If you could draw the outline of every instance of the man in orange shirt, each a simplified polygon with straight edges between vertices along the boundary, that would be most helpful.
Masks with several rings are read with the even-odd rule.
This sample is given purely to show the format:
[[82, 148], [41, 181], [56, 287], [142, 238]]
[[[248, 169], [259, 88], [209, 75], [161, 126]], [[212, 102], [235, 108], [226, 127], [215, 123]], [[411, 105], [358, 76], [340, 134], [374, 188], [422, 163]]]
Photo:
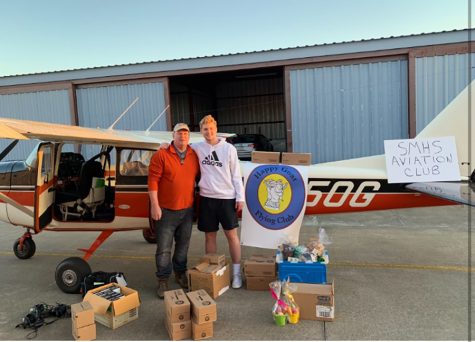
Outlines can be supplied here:
[[[193, 213], [193, 206], [195, 183], [200, 169], [196, 153], [188, 146], [189, 140], [189, 127], [183, 123], [177, 123], [173, 130], [173, 141], [167, 149], [159, 149], [152, 157], [149, 168], [148, 187], [151, 206], [151, 216], [154, 221], [157, 240], [156, 261], [158, 283], [157, 294], [159, 298], [164, 299], [164, 292], [168, 290], [168, 280], [173, 269], [177, 283], [184, 288], [188, 288], [186, 275], [187, 265], [187, 255], [192, 231]], [[175, 251], [171, 259], [171, 252], [174, 239], [175, 241]]]

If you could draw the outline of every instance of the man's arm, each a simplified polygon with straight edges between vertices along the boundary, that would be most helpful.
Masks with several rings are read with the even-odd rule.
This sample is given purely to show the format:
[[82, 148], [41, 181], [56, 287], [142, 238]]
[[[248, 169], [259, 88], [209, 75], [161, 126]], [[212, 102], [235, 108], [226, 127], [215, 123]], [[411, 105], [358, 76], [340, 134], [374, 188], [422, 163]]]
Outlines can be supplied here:
[[149, 195], [151, 207], [150, 208], [151, 213], [151, 218], [156, 221], [161, 219], [162, 213], [159, 203], [158, 198], [157, 191], [148, 191]]
[[163, 170], [163, 164], [159, 155], [159, 152], [156, 152], [152, 158], [149, 167], [148, 184], [150, 204], [150, 215], [153, 220], [160, 220], [162, 215], [162, 211], [159, 204], [158, 197], [158, 184], [161, 178]]

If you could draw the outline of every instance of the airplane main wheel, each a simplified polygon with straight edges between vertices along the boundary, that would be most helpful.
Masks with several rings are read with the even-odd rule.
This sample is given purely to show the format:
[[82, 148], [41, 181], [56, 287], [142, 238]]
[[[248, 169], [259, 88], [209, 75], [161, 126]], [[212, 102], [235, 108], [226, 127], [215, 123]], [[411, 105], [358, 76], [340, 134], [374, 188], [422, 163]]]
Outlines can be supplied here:
[[65, 293], [80, 293], [80, 288], [81, 282], [86, 275], [92, 273], [91, 269], [89, 265], [86, 261], [81, 258], [77, 257], [71, 257], [62, 261], [57, 267], [55, 273], [55, 278], [57, 286]]
[[150, 229], [143, 229], [143, 236], [145, 240], [149, 243], [153, 244], [157, 241], [155, 233], [152, 229], [148, 228]]
[[[155, 223], [153, 219], [152, 220], [151, 215], [149, 215], [149, 227], [148, 229], [144, 229], [142, 230], [144, 239], [149, 243], [154, 244], [155, 244], [157, 240], [155, 232]], [[149, 214], [151, 210], [150, 209], [150, 204], [149, 207]]]
[[23, 240], [23, 244], [24, 245], [20, 246], [20, 238], [18, 238], [15, 242], [13, 246], [13, 250], [16, 257], [20, 259], [28, 259], [32, 257], [35, 253], [36, 249], [36, 245], [32, 238], [26, 238]]

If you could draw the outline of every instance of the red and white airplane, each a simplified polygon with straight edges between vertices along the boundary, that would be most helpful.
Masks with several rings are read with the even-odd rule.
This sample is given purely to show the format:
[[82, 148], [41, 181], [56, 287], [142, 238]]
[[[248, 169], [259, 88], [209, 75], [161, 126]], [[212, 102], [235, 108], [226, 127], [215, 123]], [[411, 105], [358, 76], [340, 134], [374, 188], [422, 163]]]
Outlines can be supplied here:
[[[114, 231], [142, 230], [144, 238], [151, 243], [155, 241], [149, 218], [147, 184], [148, 164], [152, 155], [162, 142], [170, 142], [171, 132], [122, 131], [111, 129], [97, 129], [40, 122], [0, 118], [0, 138], [13, 139], [13, 143], [0, 154], [0, 161], [19, 139], [37, 139], [41, 142], [25, 161], [0, 162], [0, 220], [22, 228], [26, 228], [26, 232], [14, 243], [13, 249], [16, 256], [22, 260], [34, 256], [36, 248], [32, 236], [45, 231], [69, 232], [74, 231], [96, 231], [100, 234], [88, 249], [80, 249], [85, 252], [83, 258], [73, 257], [65, 259], [57, 266], [55, 276], [57, 285], [66, 293], [78, 293], [82, 277], [91, 272], [88, 260], [94, 252]], [[418, 136], [418, 138], [455, 136], [462, 182], [424, 184], [388, 184], [385, 157], [381, 155], [313, 165], [309, 166], [308, 194], [305, 215], [430, 206], [451, 205], [457, 202], [473, 206], [475, 149], [470, 139], [475, 131], [475, 119], [469, 106], [475, 99], [469, 86], [440, 113]], [[200, 133], [191, 133], [190, 143], [202, 140]], [[92, 155], [90, 146], [96, 146], [96, 153]]]

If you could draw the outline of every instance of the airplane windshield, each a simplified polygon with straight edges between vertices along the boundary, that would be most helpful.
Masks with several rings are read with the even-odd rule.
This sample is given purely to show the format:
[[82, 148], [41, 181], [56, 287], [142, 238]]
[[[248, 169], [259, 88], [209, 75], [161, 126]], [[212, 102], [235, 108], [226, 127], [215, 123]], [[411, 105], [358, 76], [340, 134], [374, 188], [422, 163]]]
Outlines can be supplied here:
[[28, 166], [33, 167], [33, 168], [37, 166], [37, 154], [40, 143], [38, 143], [26, 159], [25, 162]]

